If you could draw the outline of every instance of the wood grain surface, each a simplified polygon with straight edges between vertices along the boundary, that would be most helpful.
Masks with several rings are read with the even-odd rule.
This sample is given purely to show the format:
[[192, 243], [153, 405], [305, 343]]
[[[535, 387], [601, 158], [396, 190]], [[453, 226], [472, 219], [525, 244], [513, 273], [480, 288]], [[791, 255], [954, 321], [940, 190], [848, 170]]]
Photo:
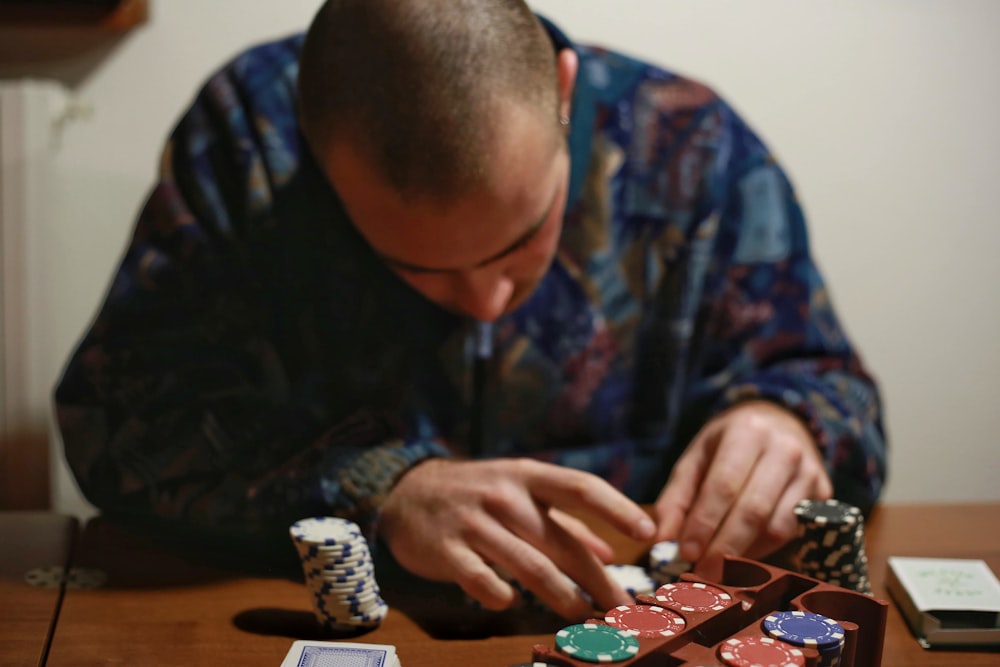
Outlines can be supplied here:
[[36, 568], [50, 568], [64, 570], [69, 560], [78, 527], [76, 519], [45, 512], [0, 512], [0, 665], [35, 666], [43, 663], [59, 607], [61, 592], [59, 588], [37, 588], [25, 582], [25, 573]]
[[[258, 555], [250, 546], [231, 554], [217, 545], [181, 544], [129, 533], [99, 519], [87, 525], [75, 565], [102, 569], [108, 573], [108, 584], [101, 589], [67, 591], [48, 662], [54, 667], [120, 664], [178, 666], [233, 664], [277, 667], [294, 639], [319, 638], [307, 594], [299, 580], [291, 542], [287, 543], [288, 562], [273, 561], [261, 571]], [[553, 634], [564, 623], [541, 612], [486, 613], [469, 608], [458, 589], [414, 580], [380, 555], [377, 576], [392, 610], [378, 629], [345, 640], [394, 644], [405, 667], [468, 665], [503, 667], [529, 661], [534, 643], [552, 644]], [[871, 577], [876, 595], [888, 599], [883, 583], [888, 555], [982, 558], [1000, 572], [1000, 503], [974, 505], [883, 506], [876, 511], [866, 528]], [[983, 651], [926, 651], [918, 645], [894, 606], [890, 606], [883, 666], [1000, 665], [1000, 653]], [[618, 548], [619, 562], [635, 562], [649, 546], [628, 541], [599, 525], [595, 528]]]

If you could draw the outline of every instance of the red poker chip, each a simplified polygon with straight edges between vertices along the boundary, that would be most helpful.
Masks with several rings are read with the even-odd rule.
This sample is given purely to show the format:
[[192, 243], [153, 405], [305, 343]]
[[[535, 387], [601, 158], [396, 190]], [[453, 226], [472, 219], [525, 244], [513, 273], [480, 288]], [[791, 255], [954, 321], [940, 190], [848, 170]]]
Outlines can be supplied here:
[[684, 618], [673, 611], [654, 605], [622, 605], [608, 611], [604, 620], [610, 625], [640, 638], [659, 638], [672, 636], [683, 631], [686, 625]]
[[731, 605], [733, 601], [731, 596], [723, 590], [717, 587], [698, 582], [679, 582], [662, 586], [656, 591], [656, 599], [665, 606], [675, 610], [689, 612], [719, 611]]
[[729, 639], [721, 644], [718, 651], [720, 657], [725, 665], [732, 667], [804, 667], [806, 663], [802, 651], [785, 643], [769, 637], [739, 637]]

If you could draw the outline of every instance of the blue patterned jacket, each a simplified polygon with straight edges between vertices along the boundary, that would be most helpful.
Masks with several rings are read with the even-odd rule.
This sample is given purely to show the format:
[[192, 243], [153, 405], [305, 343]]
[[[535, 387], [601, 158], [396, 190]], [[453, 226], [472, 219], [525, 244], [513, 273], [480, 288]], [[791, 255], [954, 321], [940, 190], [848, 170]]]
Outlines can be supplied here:
[[[533, 297], [492, 327], [480, 401], [473, 398], [474, 323], [439, 310], [381, 264], [353, 227], [307, 151], [295, 121], [298, 35], [248, 50], [211, 77], [173, 131], [163, 155], [161, 171], [99, 313], [70, 360], [54, 395], [66, 456], [85, 496], [108, 514], [177, 519], [187, 524], [255, 531], [311, 515], [343, 515], [369, 527], [397, 475], [427, 457], [468, 455], [470, 421], [482, 420], [484, 456], [531, 456], [598, 473], [639, 501], [653, 500], [685, 445], [708, 418], [738, 401], [759, 396], [782, 404], [803, 418], [821, 446], [838, 497], [868, 510], [880, 494], [887, 463], [878, 391], [846, 337], [809, 251], [803, 214], [786, 176], [757, 136], [715, 92], [689, 79], [607, 50], [576, 45], [581, 64], [572, 107], [570, 192], [557, 257]], [[556, 27], [547, 25], [556, 46], [570, 45]]]

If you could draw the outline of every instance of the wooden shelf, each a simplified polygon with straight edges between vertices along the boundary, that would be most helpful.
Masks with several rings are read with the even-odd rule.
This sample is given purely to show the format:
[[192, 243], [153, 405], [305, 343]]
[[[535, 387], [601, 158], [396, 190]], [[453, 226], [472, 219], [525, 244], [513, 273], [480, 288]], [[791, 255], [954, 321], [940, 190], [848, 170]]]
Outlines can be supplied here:
[[148, 0], [0, 0], [0, 27], [66, 27], [90, 29], [111, 32], [124, 32], [146, 21], [149, 15]]
[[51, 71], [46, 69], [49, 64], [60, 63], [59, 67], [88, 68], [94, 65], [94, 59], [105, 53], [134, 29], [149, 20], [149, 0], [0, 0], [0, 77], [51, 76]]

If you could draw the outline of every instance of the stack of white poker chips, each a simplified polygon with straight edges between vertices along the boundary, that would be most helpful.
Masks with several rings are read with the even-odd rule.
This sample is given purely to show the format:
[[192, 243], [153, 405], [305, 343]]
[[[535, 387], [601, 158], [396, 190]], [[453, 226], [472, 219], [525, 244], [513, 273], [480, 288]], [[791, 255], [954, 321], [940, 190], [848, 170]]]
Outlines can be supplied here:
[[649, 575], [660, 585], [676, 582], [680, 575], [691, 570], [692, 565], [679, 556], [679, 544], [675, 541], [662, 541], [653, 545], [649, 554]]
[[623, 564], [610, 564], [603, 567], [609, 576], [634, 598], [639, 595], [652, 595], [659, 586], [645, 569], [637, 565]]
[[859, 509], [836, 500], [801, 500], [794, 509], [798, 522], [796, 563], [799, 571], [807, 576], [868, 595], [872, 594], [868, 572], [868, 560], [865, 549], [863, 516]]
[[388, 607], [380, 595], [380, 591], [374, 576], [374, 565], [366, 540], [357, 524], [343, 519], [331, 517], [316, 517], [300, 520], [291, 526], [290, 535], [298, 551], [317, 620], [325, 628], [337, 631], [346, 631], [377, 626], [387, 615]]

